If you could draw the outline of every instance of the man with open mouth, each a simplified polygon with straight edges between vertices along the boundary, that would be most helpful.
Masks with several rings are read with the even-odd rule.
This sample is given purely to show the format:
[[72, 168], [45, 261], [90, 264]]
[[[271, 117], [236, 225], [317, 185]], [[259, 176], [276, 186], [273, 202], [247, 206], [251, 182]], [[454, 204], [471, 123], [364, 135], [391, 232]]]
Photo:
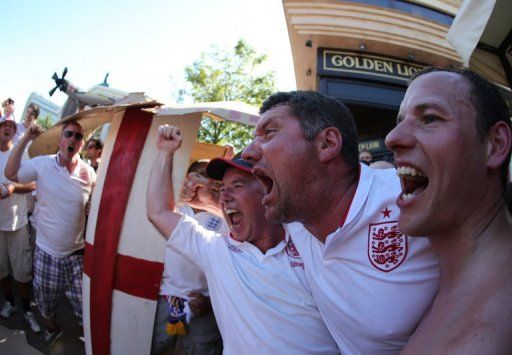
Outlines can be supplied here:
[[83, 129], [77, 121], [68, 121], [63, 123], [59, 143], [59, 150], [57, 154], [40, 156], [27, 160], [21, 160], [22, 155], [30, 141], [40, 134], [40, 129], [36, 124], [32, 123], [11, 153], [5, 169], [5, 176], [13, 182], [37, 181], [37, 233], [34, 257], [34, 278], [33, 283], [36, 302], [45, 322], [44, 341], [51, 346], [62, 334], [62, 330], [57, 323], [55, 312], [59, 301], [65, 295], [70, 302], [73, 312], [82, 323], [82, 276], [86, 209], [96, 177], [94, 170], [80, 158], [79, 153], [84, 143]]
[[400, 208], [399, 227], [405, 234], [427, 236], [439, 257], [440, 273], [440, 289], [429, 312], [403, 351], [409, 354], [463, 353], [498, 354], [510, 353], [512, 346], [512, 281], [509, 274], [512, 269], [512, 218], [507, 209], [504, 197], [511, 152], [512, 133], [509, 111], [496, 86], [472, 71], [462, 69], [428, 68], [412, 77], [400, 109], [396, 127], [387, 135], [386, 144], [395, 154], [395, 163], [403, 186], [396, 202]]
[[0, 118], [0, 281], [6, 300], [2, 307], [0, 314], [3, 318], [9, 318], [15, 309], [14, 295], [11, 288], [11, 279], [7, 276], [11, 275], [15, 279], [23, 310], [24, 318], [32, 330], [37, 333], [41, 331], [30, 306], [30, 282], [32, 278], [32, 251], [28, 226], [26, 193], [33, 191], [36, 183], [31, 182], [24, 184], [16, 183], [5, 178], [4, 169], [8, 159], [13, 150], [14, 145], [13, 141], [17, 130], [16, 122], [10, 117]]
[[286, 228], [304, 261], [306, 276], [323, 318], [343, 354], [396, 354], [402, 349], [430, 305], [438, 287], [438, 271], [436, 259], [426, 238], [410, 238], [401, 232], [397, 222], [399, 211], [396, 205], [396, 196], [400, 190], [400, 184], [394, 169], [375, 170], [358, 162], [358, 144], [355, 123], [349, 110], [338, 100], [312, 91], [297, 91], [285, 93], [276, 93], [267, 98], [260, 109], [261, 117], [255, 129], [253, 141], [243, 152], [243, 158], [253, 164], [253, 172], [265, 188], [265, 195], [262, 201], [267, 219], [288, 224]]
[[193, 219], [174, 211], [175, 206], [172, 188], [172, 165], [174, 152], [181, 146], [182, 139], [178, 127], [165, 125], [158, 128], [157, 155], [154, 161], [147, 191], [147, 207], [148, 219], [168, 241], [167, 246], [193, 262], [205, 273], [212, 305], [223, 340], [225, 354], [335, 354], [339, 352], [335, 343], [322, 320], [304, 275], [304, 265], [300, 256], [281, 225], [265, 220], [264, 209], [260, 202], [263, 196], [263, 188], [251, 173], [251, 165], [239, 158], [228, 160], [219, 158], [211, 160], [206, 169], [206, 174], [211, 178], [222, 181], [219, 200], [220, 207], [230, 230], [230, 235], [219, 235], [202, 227]]

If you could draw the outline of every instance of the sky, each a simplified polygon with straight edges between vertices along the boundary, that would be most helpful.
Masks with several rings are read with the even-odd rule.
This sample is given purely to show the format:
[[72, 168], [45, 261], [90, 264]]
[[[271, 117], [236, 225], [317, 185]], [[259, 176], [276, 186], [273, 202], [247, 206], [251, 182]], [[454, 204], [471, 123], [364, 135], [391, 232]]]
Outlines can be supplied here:
[[258, 52], [268, 55], [267, 68], [276, 72], [277, 90], [292, 90], [296, 88], [289, 39], [281, 0], [242, 1], [238, 0], [142, 0], [111, 0], [65, 1], [57, 0], [37, 1], [19, 0], [2, 3], [2, 20], [0, 24], [0, 38], [4, 39], [1, 61], [0, 100], [10, 97], [17, 101], [15, 114], [21, 115], [27, 99], [32, 91], [61, 106], [68, 96], [58, 90], [50, 99], [48, 92], [54, 85], [51, 76], [55, 71], [60, 76], [64, 67], [68, 67], [67, 79], [82, 89], [86, 90], [102, 82], [106, 73], [110, 73], [108, 81], [111, 87], [128, 92], [145, 91], [147, 95], [166, 104], [172, 104], [174, 100], [173, 93], [184, 86], [184, 68], [200, 58], [201, 53], [210, 49], [213, 44], [225, 49], [233, 48], [238, 39], [243, 38]]

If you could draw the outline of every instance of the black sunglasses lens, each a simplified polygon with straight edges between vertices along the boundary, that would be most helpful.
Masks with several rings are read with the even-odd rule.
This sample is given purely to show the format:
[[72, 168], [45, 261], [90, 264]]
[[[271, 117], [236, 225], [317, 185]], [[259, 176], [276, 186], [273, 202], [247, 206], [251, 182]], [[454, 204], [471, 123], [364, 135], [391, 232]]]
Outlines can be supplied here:
[[67, 138], [71, 138], [74, 134], [75, 139], [80, 141], [81, 140], [83, 139], [83, 134], [78, 132], [66, 131], [64, 131], [64, 136]]

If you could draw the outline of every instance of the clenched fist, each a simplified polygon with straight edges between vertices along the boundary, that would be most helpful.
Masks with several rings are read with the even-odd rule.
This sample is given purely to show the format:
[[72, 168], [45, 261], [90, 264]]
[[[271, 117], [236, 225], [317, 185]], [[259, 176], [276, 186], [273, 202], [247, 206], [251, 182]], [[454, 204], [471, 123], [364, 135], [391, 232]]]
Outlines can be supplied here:
[[33, 140], [39, 136], [43, 131], [43, 130], [37, 123], [33, 122], [27, 129], [25, 133], [25, 135], [28, 135], [30, 140]]
[[166, 124], [166, 125], [159, 126], [158, 130], [158, 134], [157, 147], [168, 154], [172, 154], [181, 147], [182, 141], [181, 133], [178, 127], [172, 126]]

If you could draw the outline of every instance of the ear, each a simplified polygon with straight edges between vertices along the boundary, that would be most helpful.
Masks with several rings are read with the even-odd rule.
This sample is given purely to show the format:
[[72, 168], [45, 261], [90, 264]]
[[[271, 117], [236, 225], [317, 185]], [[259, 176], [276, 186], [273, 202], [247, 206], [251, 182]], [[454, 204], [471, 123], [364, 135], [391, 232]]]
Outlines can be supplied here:
[[487, 157], [487, 168], [493, 170], [500, 169], [503, 164], [504, 164], [509, 152], [511, 148], [512, 140], [512, 133], [510, 128], [505, 122], [501, 121], [495, 124], [490, 128], [488, 136]]
[[342, 145], [342, 137], [340, 131], [336, 128], [331, 126], [324, 129], [320, 132], [315, 137], [319, 161], [323, 163], [333, 159], [339, 156], [341, 151]]

